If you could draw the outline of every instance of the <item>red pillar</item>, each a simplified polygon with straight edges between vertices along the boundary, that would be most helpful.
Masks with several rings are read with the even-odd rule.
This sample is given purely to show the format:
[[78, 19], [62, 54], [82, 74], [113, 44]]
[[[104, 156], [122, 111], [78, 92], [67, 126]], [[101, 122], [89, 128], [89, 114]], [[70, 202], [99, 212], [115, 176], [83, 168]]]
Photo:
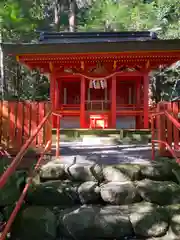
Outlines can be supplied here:
[[140, 92], [141, 88], [141, 79], [140, 79], [136, 81], [136, 102], [138, 106], [141, 104]]
[[60, 108], [59, 107], [60, 103], [59, 104], [60, 96], [60, 91], [59, 84], [57, 80], [55, 80], [55, 108], [56, 110]]
[[114, 76], [112, 77], [112, 81], [111, 96], [111, 126], [112, 128], [116, 128], [116, 76]]
[[[140, 94], [141, 86], [141, 78], [137, 80], [136, 83], [136, 102], [137, 108], [138, 110], [141, 104], [141, 98]], [[137, 116], [136, 117], [136, 129], [140, 129], [141, 127], [141, 116], [139, 115]]]
[[60, 116], [58, 116], [60, 115], [56, 116], [57, 121], [56, 132], [56, 157], [58, 158], [60, 155]]
[[81, 94], [80, 101], [80, 126], [81, 128], [85, 128], [85, 79], [83, 76], [81, 79], [81, 84], [80, 91], [81, 89], [80, 94]]
[[149, 91], [149, 79], [148, 72], [144, 73], [144, 78], [143, 76], [144, 84], [144, 129], [148, 129], [149, 127], [149, 103], [148, 105], [149, 101], [149, 95], [148, 97], [149, 93], [148, 95]]
[[55, 108], [55, 91], [56, 79], [56, 75], [53, 71], [50, 75], [50, 100], [52, 107], [53, 111]]
[[[56, 104], [55, 101], [56, 96], [54, 95], [56, 95], [55, 92], [56, 80], [56, 76], [55, 72], [51, 72], [53, 73], [50, 73], [50, 99], [52, 110], [55, 111]], [[53, 115], [52, 118], [52, 127], [55, 128], [56, 128], [57, 121], [57, 117]]]

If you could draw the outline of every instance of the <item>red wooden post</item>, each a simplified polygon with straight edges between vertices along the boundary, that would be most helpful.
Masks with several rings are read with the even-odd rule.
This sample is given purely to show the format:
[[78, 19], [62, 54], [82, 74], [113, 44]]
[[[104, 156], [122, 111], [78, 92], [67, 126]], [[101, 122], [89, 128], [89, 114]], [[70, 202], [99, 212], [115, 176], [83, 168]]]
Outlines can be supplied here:
[[58, 114], [57, 118], [57, 122], [56, 137], [56, 157], [58, 158], [60, 155], [60, 117]]
[[155, 117], [151, 117], [151, 130], [152, 138], [151, 136], [152, 142], [151, 140], [152, 146], [152, 160], [155, 160], [155, 142], [154, 144], [155, 136], [154, 121], [155, 123], [154, 118]]
[[58, 108], [59, 92], [58, 87], [58, 83], [56, 79], [55, 80], [55, 110], [59, 109]]
[[[157, 128], [158, 140], [166, 142], [166, 129], [165, 120], [165, 116], [164, 114], [162, 115], [157, 116]], [[159, 154], [160, 156], [164, 156], [166, 152], [166, 146], [162, 143], [160, 141], [159, 146]], [[159, 102], [157, 106], [157, 112], [159, 112], [159, 113], [163, 111], [164, 111], [164, 104], [163, 102]]]
[[[9, 135], [8, 137], [9, 129], [9, 102], [7, 101], [3, 101], [2, 110], [2, 135], [1, 137], [3, 145], [7, 148], [9, 148]], [[17, 131], [17, 123], [15, 123], [16, 129]], [[19, 146], [18, 145], [18, 142], [19, 144], [18, 140], [15, 145]], [[17, 117], [17, 114], [16, 115]]]
[[[44, 109], [45, 111], [44, 106], [44, 102], [39, 102], [39, 110], [38, 115], [39, 119], [38, 120], [38, 124], [41, 122], [45, 115]], [[44, 126], [40, 131], [37, 137], [37, 142], [38, 146], [43, 146], [44, 143], [43, 138]]]
[[[140, 80], [142, 79], [138, 79], [136, 82], [136, 104], [138, 109], [139, 109], [141, 102], [141, 97], [140, 92], [141, 88], [140, 90], [141, 85], [141, 81]], [[137, 117], [136, 115], [136, 129], [140, 129], [141, 127], [141, 118], [139, 114]]]
[[[50, 99], [52, 110], [53, 111], [55, 111], [55, 106], [56, 108], [55, 103], [55, 88], [56, 80], [56, 76], [55, 72], [52, 72], [50, 75]], [[57, 126], [56, 125], [57, 119], [56, 121], [57, 116], [52, 115], [52, 126], [53, 128]]]
[[[10, 106], [10, 117], [9, 132], [10, 143], [10, 147], [15, 147], [16, 140], [15, 135], [16, 137], [16, 123], [15, 125], [16, 117], [15, 112], [16, 106], [16, 102], [11, 102], [9, 108]], [[3, 126], [1, 126], [1, 132], [2, 134], [2, 130]], [[26, 122], [24, 121], [25, 126], [26, 126]], [[29, 134], [28, 137], [26, 138], [29, 138]], [[3, 102], [2, 103], [3, 105]], [[1, 120], [2, 122], [2, 119]], [[26, 134], [26, 131], [25, 132]]]
[[85, 79], [83, 76], [81, 79], [81, 87], [80, 91], [81, 89], [80, 94], [81, 94], [80, 99], [80, 127], [83, 128], [84, 128], [85, 124]]
[[61, 89], [62, 83], [60, 79], [58, 82], [57, 80], [58, 89], [58, 93], [59, 91], [58, 96], [58, 108], [60, 108], [62, 103], [64, 102], [61, 102], [61, 100], [62, 94], [61, 96], [63, 89]]
[[[177, 149], [179, 148], [179, 130], [177, 130], [177, 129], [174, 125], [175, 124], [171, 124], [173, 125], [173, 131], [174, 143], [174, 148]], [[173, 102], [172, 106], [173, 116], [177, 121], [178, 119], [178, 112], [179, 112], [178, 108], [178, 104], [175, 102]]]
[[56, 80], [56, 76], [54, 72], [53, 71], [50, 75], [50, 99], [52, 106], [53, 112], [55, 108], [55, 92]]
[[[52, 143], [52, 116], [50, 115], [45, 125], [44, 126], [44, 136], [45, 134], [44, 138], [45, 144], [50, 140]], [[45, 105], [45, 115], [50, 111], [51, 107], [50, 103], [48, 102], [46, 102]], [[51, 150], [51, 146], [50, 144], [49, 150]]]
[[[170, 147], [172, 147], [173, 139], [173, 125], [171, 121], [167, 118], [166, 117], [167, 125], [167, 143], [168, 143]], [[168, 112], [172, 113], [172, 110], [171, 103], [168, 103], [167, 108]], [[176, 130], [178, 133], [177, 129]]]
[[[33, 102], [31, 105], [31, 122], [30, 129], [31, 127], [30, 131], [30, 135], [32, 135], [34, 130], [36, 129], [38, 125], [37, 121], [38, 111], [38, 102]], [[36, 147], [37, 143], [37, 138], [34, 138], [33, 143], [32, 141], [32, 146], [35, 147]]]
[[144, 129], [148, 129], [149, 127], [149, 103], [148, 105], [149, 99], [148, 93], [149, 91], [149, 79], [148, 72], [147, 72], [145, 73], [144, 74], [144, 78], [143, 76], [144, 84]]
[[112, 79], [111, 95], [111, 126], [112, 128], [116, 128], [116, 76], [113, 76]]

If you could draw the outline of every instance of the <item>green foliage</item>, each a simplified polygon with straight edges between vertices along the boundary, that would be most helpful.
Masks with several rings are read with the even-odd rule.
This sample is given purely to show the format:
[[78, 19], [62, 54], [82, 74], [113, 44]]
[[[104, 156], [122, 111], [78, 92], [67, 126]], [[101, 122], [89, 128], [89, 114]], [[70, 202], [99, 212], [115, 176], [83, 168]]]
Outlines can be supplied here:
[[[158, 32], [158, 36], [163, 39], [176, 38], [180, 38], [180, 7], [179, 0], [71, 0], [66, 1], [48, 0], [5, 0], [0, 2], [0, 22], [1, 34], [5, 42], [24, 42], [37, 41], [37, 35], [34, 30], [68, 29], [67, 28], [69, 18], [72, 13], [71, 2], [75, 1], [76, 7], [73, 13], [76, 17], [76, 29], [79, 31], [107, 31], [148, 30], [152, 29]], [[14, 65], [13, 61], [9, 61], [5, 66], [6, 70], [5, 73], [7, 81], [6, 92], [8, 97], [20, 99], [47, 99], [49, 86], [48, 78], [40, 76], [39, 72], [32, 73], [28, 72], [26, 68]], [[167, 68], [169, 69], [160, 69], [152, 74], [152, 84], [153, 98], [157, 101], [170, 98], [170, 96], [178, 95], [179, 93], [175, 86], [178, 86], [179, 76], [179, 69]], [[60, 27], [55, 20], [55, 15], [60, 21]]]
[[86, 21], [84, 25], [80, 26], [80, 29], [89, 30], [94, 30], [92, 29], [101, 30], [123, 31], [126, 30], [141, 30], [160, 29], [161, 27], [160, 36], [163, 38], [174, 38], [180, 36], [180, 30], [179, 26], [180, 22], [180, 5], [178, 4], [178, 0], [169, 1], [171, 0], [148, 1], [149, 3], [144, 4], [144, 1], [128, 0], [129, 1], [121, 0], [123, 1], [103, 0], [95, 0], [91, 7], [90, 7], [87, 15], [86, 16]]
[[[84, 25], [81, 25], [79, 29], [87, 31], [93, 30], [108, 31], [123, 31], [132, 30], [134, 31], [151, 30], [151, 29], [158, 32], [158, 36], [163, 39], [169, 39], [180, 38], [180, 7], [179, 0], [157, 0], [151, 1], [123, 0], [119, 1], [107, 0], [95, 0], [86, 16], [86, 21]], [[164, 68], [160, 68], [152, 73], [151, 82], [152, 98], [157, 102], [163, 100], [171, 100], [175, 96], [179, 96], [180, 92], [178, 88], [180, 80], [180, 72], [179, 67], [175, 66], [175, 67]]]
[[17, 1], [9, 0], [5, 0], [4, 2], [4, 6], [0, 8], [0, 13], [2, 20], [1, 25], [2, 23], [2, 30], [3, 38], [5, 41], [9, 41], [12, 39], [15, 41], [21, 40], [22, 41], [26, 39], [26, 37], [25, 36], [30, 34], [31, 33], [32, 33], [36, 26], [36, 23], [29, 13], [29, 8], [31, 8], [30, 4], [28, 4], [29, 2], [25, 0], [26, 1], [16, 0]]

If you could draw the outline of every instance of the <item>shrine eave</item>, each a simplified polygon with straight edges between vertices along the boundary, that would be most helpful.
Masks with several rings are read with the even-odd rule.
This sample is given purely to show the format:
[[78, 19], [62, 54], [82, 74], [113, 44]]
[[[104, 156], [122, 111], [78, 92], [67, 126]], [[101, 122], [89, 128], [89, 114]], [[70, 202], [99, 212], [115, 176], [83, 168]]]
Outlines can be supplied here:
[[157, 52], [180, 52], [180, 39], [176, 39], [174, 40], [156, 40], [138, 41], [104, 42], [93, 42], [87, 43], [89, 42], [81, 43], [40, 43], [32, 44], [28, 43], [20, 44], [2, 43], [2, 48], [5, 55], [12, 55], [17, 56], [26, 55], [48, 55], [71, 54], [75, 55], [82, 54], [89, 54], [114, 53], [125, 53], [131, 52], [135, 53], [146, 52], [144, 53], [152, 52], [150, 53]]

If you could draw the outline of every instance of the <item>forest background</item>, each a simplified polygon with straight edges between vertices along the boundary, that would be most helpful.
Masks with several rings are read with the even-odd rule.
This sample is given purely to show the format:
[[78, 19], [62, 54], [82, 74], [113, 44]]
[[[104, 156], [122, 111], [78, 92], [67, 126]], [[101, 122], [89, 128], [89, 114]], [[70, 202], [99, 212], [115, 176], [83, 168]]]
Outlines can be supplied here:
[[[16, 43], [25, 42], [36, 42], [39, 36], [38, 31], [105, 31], [129, 31], [152, 30], [157, 32], [159, 38], [164, 39], [175, 39], [180, 38], [180, 0], [89, 0], [1, 0], [0, 5], [0, 42], [12, 42]], [[10, 100], [14, 99], [21, 100], [49, 100], [49, 81], [47, 77], [42, 75], [36, 70], [30, 72], [24, 67], [11, 58], [6, 56], [1, 52], [1, 68], [0, 85], [1, 89], [0, 98]], [[167, 68], [160, 67], [150, 75], [151, 83], [150, 87], [152, 100], [156, 102], [163, 100], [172, 100], [180, 95], [180, 61]]]

